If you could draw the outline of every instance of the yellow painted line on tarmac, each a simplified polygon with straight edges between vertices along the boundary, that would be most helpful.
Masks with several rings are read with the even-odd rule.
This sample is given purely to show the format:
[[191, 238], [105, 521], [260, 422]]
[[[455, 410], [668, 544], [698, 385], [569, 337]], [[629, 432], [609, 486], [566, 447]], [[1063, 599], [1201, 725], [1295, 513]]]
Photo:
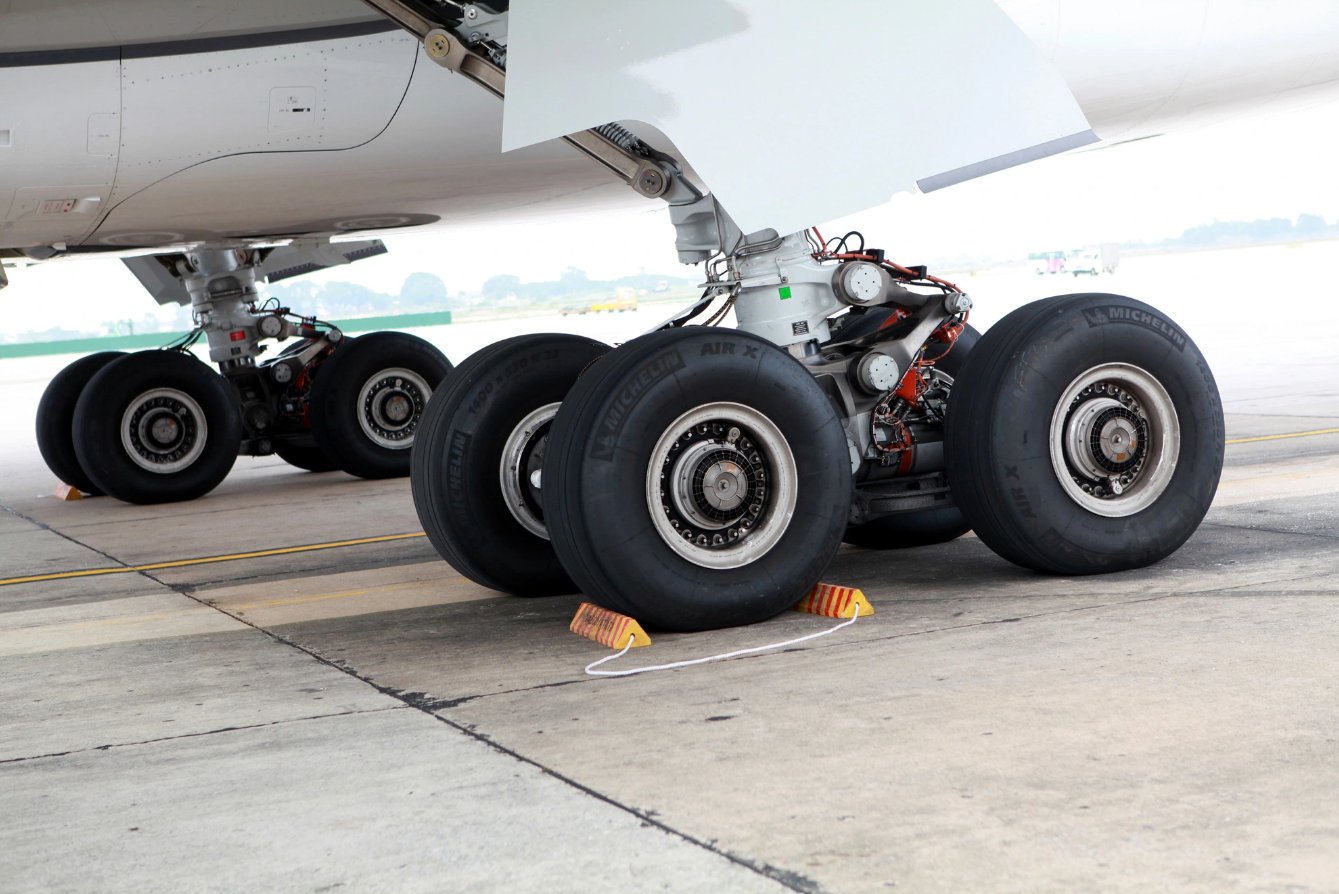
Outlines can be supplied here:
[[[5, 579], [0, 579], [0, 586], [23, 583], [145, 571], [287, 554], [422, 537], [426, 536], [425, 531], [306, 545], [242, 553], [197, 558], [132, 566], [72, 571]], [[1227, 445], [1327, 434], [1339, 434], [1339, 428], [1328, 429], [1226, 440]], [[332, 596], [314, 597], [318, 600], [364, 594], [357, 592]], [[292, 604], [286, 601], [270, 605]]]
[[1235, 444], [1301, 437], [1307, 436], [1339, 433], [1339, 428], [1290, 433], [1227, 440], [1226, 444]]
[[132, 566], [64, 572], [5, 579], [0, 579], [0, 586], [22, 583], [154, 570], [295, 553], [422, 537], [426, 536], [425, 532], [417, 532], [273, 549], [234, 554], [196, 558]]

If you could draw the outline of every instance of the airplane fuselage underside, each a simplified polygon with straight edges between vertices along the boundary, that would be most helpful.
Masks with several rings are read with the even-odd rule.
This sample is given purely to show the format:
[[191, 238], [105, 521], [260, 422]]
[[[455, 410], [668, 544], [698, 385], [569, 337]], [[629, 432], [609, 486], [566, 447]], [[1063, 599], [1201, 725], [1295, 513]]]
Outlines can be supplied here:
[[[601, 169], [558, 141], [501, 154], [502, 104], [470, 82], [432, 64], [416, 41], [355, 0], [234, 4], [227, 19], [159, 0], [76, 2], [0, 14], [0, 249], [40, 249], [54, 244], [108, 250], [244, 238], [343, 233], [407, 226], [454, 225], [557, 216], [617, 207], [639, 207], [639, 202]], [[1323, 100], [1339, 80], [1339, 14], [1302, 20], [1308, 11], [1217, 0], [1109, 5], [1078, 0], [1001, 0], [1001, 5], [1061, 71], [1097, 135], [1108, 141], [1133, 139], [1256, 109]], [[640, 134], [673, 154], [669, 140], [642, 124]]]

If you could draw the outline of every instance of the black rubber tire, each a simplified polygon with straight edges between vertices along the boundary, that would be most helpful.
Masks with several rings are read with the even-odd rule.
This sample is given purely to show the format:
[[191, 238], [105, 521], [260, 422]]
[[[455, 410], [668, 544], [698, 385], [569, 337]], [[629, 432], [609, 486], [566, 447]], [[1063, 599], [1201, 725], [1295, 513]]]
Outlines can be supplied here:
[[[872, 549], [893, 549], [917, 547], [951, 541], [967, 533], [972, 529], [957, 506], [900, 513], [882, 517], [858, 526], [848, 527], [843, 539], [849, 544]], [[947, 356], [936, 362], [935, 366], [956, 380], [969, 356], [982, 335], [968, 323]]]
[[[845, 433], [826, 394], [805, 367], [769, 342], [743, 332], [700, 327], [687, 327], [644, 335], [612, 351], [577, 382], [556, 417], [546, 458], [544, 509], [555, 551], [574, 581], [591, 600], [662, 630], [694, 631], [758, 622], [792, 606], [815, 584], [836, 553], [849, 511], [852, 486]], [[763, 413], [780, 431], [795, 456], [798, 500], [791, 521], [776, 544], [753, 562], [733, 569], [707, 569], [687, 560], [671, 549], [654, 528], [646, 500], [646, 473], [657, 440], [673, 421], [696, 406], [718, 401], [738, 402]]]
[[[404, 448], [390, 448], [371, 441], [359, 423], [358, 397], [363, 385], [381, 369], [405, 368], [422, 377], [432, 391], [436, 391], [452, 369], [450, 362], [435, 346], [420, 338], [405, 333], [386, 331], [346, 339], [318, 368], [310, 395], [312, 432], [319, 448], [345, 472], [366, 479], [402, 477], [410, 474], [413, 435]], [[421, 414], [427, 407], [416, 410]]]
[[[1222, 406], [1212, 373], [1199, 350], [1177, 325], [1144, 303], [1117, 295], [1086, 293], [1043, 299], [1013, 311], [984, 335], [955, 383], [945, 430], [947, 466], [956, 501], [982, 541], [996, 553], [1018, 565], [1043, 572], [1074, 575], [1117, 571], [1147, 566], [1173, 553], [1193, 534], [1212, 503], [1225, 451]], [[1090, 512], [1066, 495], [1052, 467], [1048, 442], [1052, 412], [1063, 391], [1083, 372], [1108, 361], [1132, 364], [1155, 376], [1171, 398], [1182, 432], [1176, 468], [1164, 492], [1146, 509], [1125, 518], [1109, 518]]]
[[524, 528], [507, 507], [498, 477], [505, 443], [522, 419], [541, 406], [562, 401], [583, 371], [612, 348], [602, 343], [577, 335], [541, 334], [520, 336], [498, 342], [472, 355], [454, 371], [446, 386], [432, 397], [414, 446], [411, 488], [420, 521], [439, 554], [456, 570], [482, 586], [520, 596], [542, 596], [578, 592], [553, 550], [551, 543]]
[[848, 527], [843, 537], [846, 543], [869, 549], [902, 549], [936, 544], [951, 541], [967, 533], [971, 528], [957, 506], [925, 509], [879, 517], [862, 525]]
[[319, 446], [314, 443], [304, 443], [297, 441], [275, 439], [274, 444], [275, 454], [291, 465], [310, 472], [327, 472], [337, 470], [339, 465], [331, 460]]
[[107, 364], [125, 355], [121, 352], [100, 352], [83, 357], [69, 364], [56, 375], [47, 386], [37, 408], [36, 423], [36, 436], [39, 450], [50, 471], [63, 483], [71, 485], [87, 495], [101, 495], [102, 491], [96, 486], [80, 465], [74, 448], [73, 423], [75, 408], [81, 393], [91, 378]]
[[[75, 408], [72, 433], [79, 464], [103, 492], [125, 502], [147, 504], [190, 500], [210, 492], [225, 478], [235, 462], [243, 432], [239, 405], [232, 387], [224, 378], [189, 353], [154, 350], [125, 355], [104, 366], [86, 385]], [[203, 450], [193, 464], [177, 472], [162, 474], [149, 471], [132, 461], [121, 440], [121, 419], [135, 397], [157, 388], [172, 388], [186, 393], [200, 405], [208, 431]]]

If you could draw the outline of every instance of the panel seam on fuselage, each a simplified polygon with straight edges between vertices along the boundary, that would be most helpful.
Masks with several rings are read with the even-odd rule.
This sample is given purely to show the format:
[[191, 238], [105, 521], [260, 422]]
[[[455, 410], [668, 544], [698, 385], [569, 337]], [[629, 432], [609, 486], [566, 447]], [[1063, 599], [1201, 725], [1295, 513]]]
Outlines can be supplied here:
[[[189, 165], [141, 187], [113, 204], [109, 199], [107, 212], [91, 231], [81, 238], [80, 247], [87, 246], [96, 237], [98, 232], [118, 207], [125, 202], [155, 185], [192, 168], [221, 159], [246, 155], [316, 153], [342, 152], [360, 148], [369, 144], [381, 136], [395, 121], [412, 86], [421, 49], [415, 51], [402, 94], [395, 108], [383, 127], [376, 133], [363, 142], [342, 148], [320, 149], [247, 151], [231, 153], [210, 158]], [[108, 246], [108, 250], [121, 250], [127, 246]], [[155, 246], [137, 246], [151, 248]]]

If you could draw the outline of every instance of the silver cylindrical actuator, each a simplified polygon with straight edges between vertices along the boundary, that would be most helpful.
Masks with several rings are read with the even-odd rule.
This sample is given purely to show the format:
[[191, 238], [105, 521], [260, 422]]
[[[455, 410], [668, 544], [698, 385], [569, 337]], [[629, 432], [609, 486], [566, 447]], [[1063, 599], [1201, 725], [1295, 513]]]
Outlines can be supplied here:
[[855, 369], [856, 382], [860, 388], [870, 394], [882, 394], [895, 388], [899, 382], [901, 371], [896, 360], [892, 357], [877, 350], [871, 350], [862, 356], [857, 362]]
[[880, 265], [866, 261], [846, 261], [839, 265], [833, 276], [833, 288], [839, 299], [845, 303], [854, 306], [866, 307], [884, 303], [888, 296], [889, 289], [892, 284], [892, 277]]

